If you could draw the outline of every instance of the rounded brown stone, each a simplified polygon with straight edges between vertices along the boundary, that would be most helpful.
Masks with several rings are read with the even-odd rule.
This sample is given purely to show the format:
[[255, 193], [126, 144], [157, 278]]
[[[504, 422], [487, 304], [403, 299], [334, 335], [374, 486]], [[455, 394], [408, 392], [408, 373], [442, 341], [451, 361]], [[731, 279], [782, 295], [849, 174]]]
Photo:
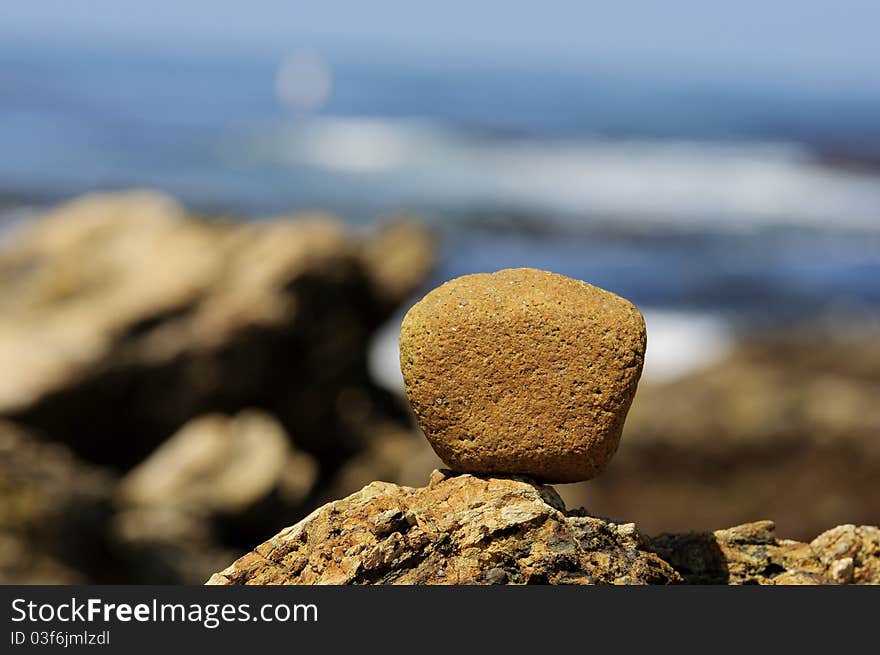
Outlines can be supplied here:
[[400, 354], [405, 390], [421, 427], [438, 456], [455, 471], [483, 474], [518, 474], [549, 482], [571, 482], [589, 479], [601, 472], [614, 454], [642, 370], [647, 336], [642, 316], [632, 303], [614, 294], [578, 280], [542, 270], [521, 268], [455, 278], [430, 292], [407, 312], [401, 325]]

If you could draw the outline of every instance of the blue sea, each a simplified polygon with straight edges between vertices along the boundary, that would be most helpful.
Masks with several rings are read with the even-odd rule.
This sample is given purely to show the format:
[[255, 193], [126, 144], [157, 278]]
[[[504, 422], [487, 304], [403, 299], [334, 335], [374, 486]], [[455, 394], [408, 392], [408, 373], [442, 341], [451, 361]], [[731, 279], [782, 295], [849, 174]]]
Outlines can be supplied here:
[[876, 314], [880, 299], [880, 90], [871, 87], [836, 90], [747, 78], [719, 80], [625, 70], [493, 64], [346, 51], [314, 53], [194, 51], [4, 43], [0, 45], [0, 213], [7, 222], [61, 199], [89, 191], [136, 187], [166, 190], [196, 210], [259, 218], [311, 209], [334, 211], [358, 227], [388, 214], [414, 213], [433, 225], [445, 246], [436, 278], [513, 266], [548, 268], [594, 282], [655, 310], [717, 315], [739, 324], [795, 321], [838, 310]]

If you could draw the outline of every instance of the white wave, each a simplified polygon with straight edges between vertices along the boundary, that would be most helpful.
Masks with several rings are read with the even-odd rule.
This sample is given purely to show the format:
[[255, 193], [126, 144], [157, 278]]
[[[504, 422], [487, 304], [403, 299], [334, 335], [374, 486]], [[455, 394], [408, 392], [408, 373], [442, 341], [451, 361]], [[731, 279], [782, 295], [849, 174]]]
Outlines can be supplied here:
[[401, 372], [399, 354], [399, 340], [400, 326], [403, 316], [402, 312], [389, 320], [374, 334], [367, 353], [367, 360], [368, 370], [373, 381], [380, 386], [395, 393], [402, 393], [404, 388], [404, 381]]
[[727, 355], [733, 348], [734, 336], [729, 324], [715, 314], [665, 310], [650, 308], [642, 311], [646, 323], [648, 340], [642, 379], [651, 382], [668, 381], [705, 368]]
[[371, 188], [411, 202], [450, 208], [478, 207], [511, 207], [578, 216], [591, 215], [636, 222], [655, 221], [736, 228], [770, 224], [821, 225], [836, 227], [880, 227], [880, 176], [827, 167], [811, 157], [809, 152], [796, 144], [774, 143], [727, 144], [677, 141], [539, 140], [484, 138], [422, 122], [363, 119], [316, 119], [299, 125], [276, 128], [251, 139], [246, 156], [261, 163], [293, 167], [306, 167], [332, 175], [369, 177]]

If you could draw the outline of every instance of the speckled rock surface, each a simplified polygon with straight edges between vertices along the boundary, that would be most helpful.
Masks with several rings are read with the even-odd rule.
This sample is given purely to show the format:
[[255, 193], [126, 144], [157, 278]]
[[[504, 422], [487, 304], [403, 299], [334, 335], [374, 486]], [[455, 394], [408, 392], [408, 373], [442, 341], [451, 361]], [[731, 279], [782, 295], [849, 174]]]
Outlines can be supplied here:
[[433, 290], [409, 310], [403, 321], [400, 335], [401, 365], [407, 394], [424, 433], [441, 459], [457, 471], [485, 474], [520, 474], [548, 482], [569, 482], [590, 479], [603, 470], [617, 449], [623, 425], [637, 386], [644, 358], [647, 337], [642, 316], [629, 301], [586, 283], [557, 274], [531, 269], [507, 269], [496, 273], [468, 275], [450, 281]]
[[773, 521], [758, 521], [727, 529], [701, 533], [665, 534], [649, 540], [648, 547], [676, 568], [688, 584], [708, 584], [814, 585], [819, 584], [880, 584], [880, 528], [873, 526], [842, 525], [826, 531], [808, 543], [777, 538]]
[[667, 563], [641, 547], [640, 538], [632, 524], [617, 524], [576, 511], [567, 513], [554, 489], [521, 479], [480, 478], [469, 475], [449, 477], [435, 470], [428, 487], [414, 488], [374, 481], [355, 494], [323, 506], [297, 524], [286, 529], [210, 579], [209, 584], [583, 584], [606, 583], [633, 584], [678, 582], [681, 578]]
[[707, 533], [664, 534], [654, 538], [642, 536], [633, 524], [591, 516], [584, 510], [566, 510], [554, 489], [522, 478], [486, 478], [435, 471], [426, 487], [414, 488], [374, 481], [355, 494], [320, 507], [302, 521], [287, 528], [211, 577], [207, 584], [224, 585], [267, 584], [693, 584], [880, 584], [880, 527], [844, 525], [825, 532], [809, 543], [778, 539], [771, 521], [761, 521]]

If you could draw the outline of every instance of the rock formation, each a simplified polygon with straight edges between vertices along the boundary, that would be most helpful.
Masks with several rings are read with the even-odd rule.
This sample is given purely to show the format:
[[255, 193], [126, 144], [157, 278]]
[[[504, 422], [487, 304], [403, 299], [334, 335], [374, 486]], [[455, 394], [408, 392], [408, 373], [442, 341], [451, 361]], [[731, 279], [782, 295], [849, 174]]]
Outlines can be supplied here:
[[327, 504], [259, 546], [210, 578], [209, 584], [231, 585], [254, 584], [693, 584], [819, 584], [880, 583], [880, 527], [839, 526], [806, 543], [776, 539], [772, 522], [765, 521], [713, 532], [644, 537], [634, 525], [591, 516], [584, 510], [567, 511], [554, 490], [522, 478], [484, 478], [436, 471], [426, 487], [416, 489], [377, 481], [344, 499]]
[[[0, 369], [17, 373], [0, 378], [0, 415], [63, 441], [86, 460], [126, 471], [189, 420], [209, 412], [232, 413], [252, 407], [273, 413], [303, 448], [315, 454], [322, 467], [332, 469], [362, 448], [374, 423], [392, 416], [402, 423], [404, 415], [389, 396], [369, 382], [364, 361], [367, 341], [375, 328], [423, 281], [431, 265], [431, 245], [425, 231], [411, 223], [396, 223], [363, 236], [352, 234], [339, 221], [323, 216], [246, 223], [195, 218], [168, 197], [147, 193], [126, 193], [86, 197], [59, 207], [12, 235], [0, 255]], [[354, 403], [367, 407], [365, 419], [348, 420], [345, 411]]]
[[429, 293], [409, 310], [401, 325], [400, 356], [406, 392], [425, 435], [441, 459], [456, 471], [489, 474], [519, 474], [550, 482], [571, 482], [589, 479], [601, 472], [616, 452], [623, 425], [641, 373], [646, 343], [645, 324], [638, 310], [625, 299], [581, 281], [536, 269], [510, 269], [491, 274], [469, 275], [449, 281]]
[[364, 584], [368, 583], [435, 584], [523, 583], [665, 583], [679, 580], [678, 574], [659, 557], [641, 547], [633, 525], [607, 522], [581, 513], [567, 513], [554, 489], [519, 479], [480, 478], [465, 474], [451, 477], [436, 471], [427, 487], [415, 489], [376, 481], [353, 495], [325, 506], [260, 546], [211, 579], [212, 584]]
[[[809, 544], [777, 539], [773, 522], [762, 521], [713, 532], [642, 536], [634, 525], [593, 516], [584, 510], [568, 511], [556, 491], [519, 474], [560, 481], [587, 479], [602, 470], [614, 453], [641, 371], [646, 339], [641, 315], [628, 301], [575, 280], [532, 269], [514, 269], [490, 275], [464, 276], [436, 288], [407, 313], [401, 329], [401, 363], [408, 397], [436, 454], [463, 474], [435, 471], [427, 487], [414, 488], [376, 481], [344, 499], [328, 503], [210, 578], [209, 584], [229, 585], [252, 584], [821, 584], [880, 583], [880, 528], [843, 525], [822, 534]], [[474, 476], [501, 472], [515, 477]]]
[[[211, 579], [218, 583], [749, 583], [878, 583], [879, 529], [845, 524], [804, 543], [778, 539], [769, 521], [709, 532], [641, 536], [634, 526], [567, 509], [551, 487], [494, 470], [484, 476], [435, 473], [428, 488], [415, 488], [439, 462], [397, 399], [372, 384], [365, 368], [366, 345], [376, 327], [422, 284], [431, 264], [431, 241], [416, 223], [404, 220], [357, 234], [328, 216], [255, 222], [197, 218], [161, 194], [131, 193], [85, 197], [5, 234], [0, 254], [0, 370], [13, 373], [0, 377], [0, 583], [199, 583], [283, 524], [291, 527]], [[642, 389], [629, 416], [624, 447], [608, 473], [592, 480], [583, 502], [575, 485], [558, 488], [569, 504], [605, 508], [623, 498], [621, 516], [636, 513], [648, 532], [685, 525], [715, 526], [713, 507], [752, 520], [758, 512], [822, 529], [837, 522], [876, 523], [877, 397], [876, 335], [844, 343], [835, 324], [833, 340], [780, 339], [747, 344], [728, 361], [679, 381]], [[507, 353], [491, 370], [501, 388], [560, 393], [572, 381], [589, 391], [602, 371], [585, 372], [578, 354], [590, 349], [608, 373], [630, 356], [630, 364], [597, 385], [600, 392], [559, 408], [544, 403], [506, 414], [493, 408], [515, 400], [525, 407], [534, 397], [494, 398], [474, 381], [437, 373], [433, 365], [460, 359], [460, 371], [483, 372], [462, 347], [460, 326], [498, 333], [501, 322], [442, 323], [456, 316], [423, 314], [415, 325], [450, 327], [439, 353], [417, 328], [408, 343], [422, 348], [422, 375], [445, 393], [422, 386], [411, 398], [434, 441], [451, 425], [478, 425], [491, 418], [495, 444], [536, 443], [503, 422], [541, 420], [561, 445], [575, 434], [547, 416], [593, 408], [598, 423], [581, 422], [587, 435], [605, 434], [597, 461], [582, 458], [575, 478], [595, 474], [616, 446], [615, 415], [622, 422], [641, 360], [640, 323], [632, 313], [596, 313], [620, 322], [619, 338], [634, 340], [630, 353], [603, 342], [604, 332], [548, 305], [541, 310], [552, 333], [532, 341], [522, 317], [538, 309], [495, 298], [497, 312], [520, 330], [476, 342]], [[540, 367], [543, 341], [575, 328], [591, 339], [563, 342], [556, 372]], [[521, 452], [507, 473], [530, 473], [546, 479], [573, 479], [556, 468], [524, 468], [522, 462], [541, 465], [541, 454]], [[529, 367], [528, 356], [547, 384], [514, 384], [510, 379]], [[470, 385], [474, 414], [445, 402]], [[584, 303], [563, 286], [552, 291], [568, 303]], [[465, 306], [489, 307], [477, 288]], [[681, 498], [698, 498], [682, 519]], [[527, 345], [517, 360], [516, 339]], [[297, 524], [314, 507], [332, 500]]]
[[433, 243], [423, 226], [402, 218], [358, 233], [329, 216], [282, 217], [251, 222], [194, 216], [168, 197], [143, 191], [90, 196], [66, 203], [5, 233], [0, 251], [0, 371], [0, 422], [5, 419], [0, 450], [0, 581], [196, 583], [256, 541], [303, 516], [319, 502], [355, 491], [367, 480], [394, 474], [414, 450], [424, 451], [401, 401], [371, 383], [366, 368], [366, 348], [373, 332], [424, 281], [432, 265]]

